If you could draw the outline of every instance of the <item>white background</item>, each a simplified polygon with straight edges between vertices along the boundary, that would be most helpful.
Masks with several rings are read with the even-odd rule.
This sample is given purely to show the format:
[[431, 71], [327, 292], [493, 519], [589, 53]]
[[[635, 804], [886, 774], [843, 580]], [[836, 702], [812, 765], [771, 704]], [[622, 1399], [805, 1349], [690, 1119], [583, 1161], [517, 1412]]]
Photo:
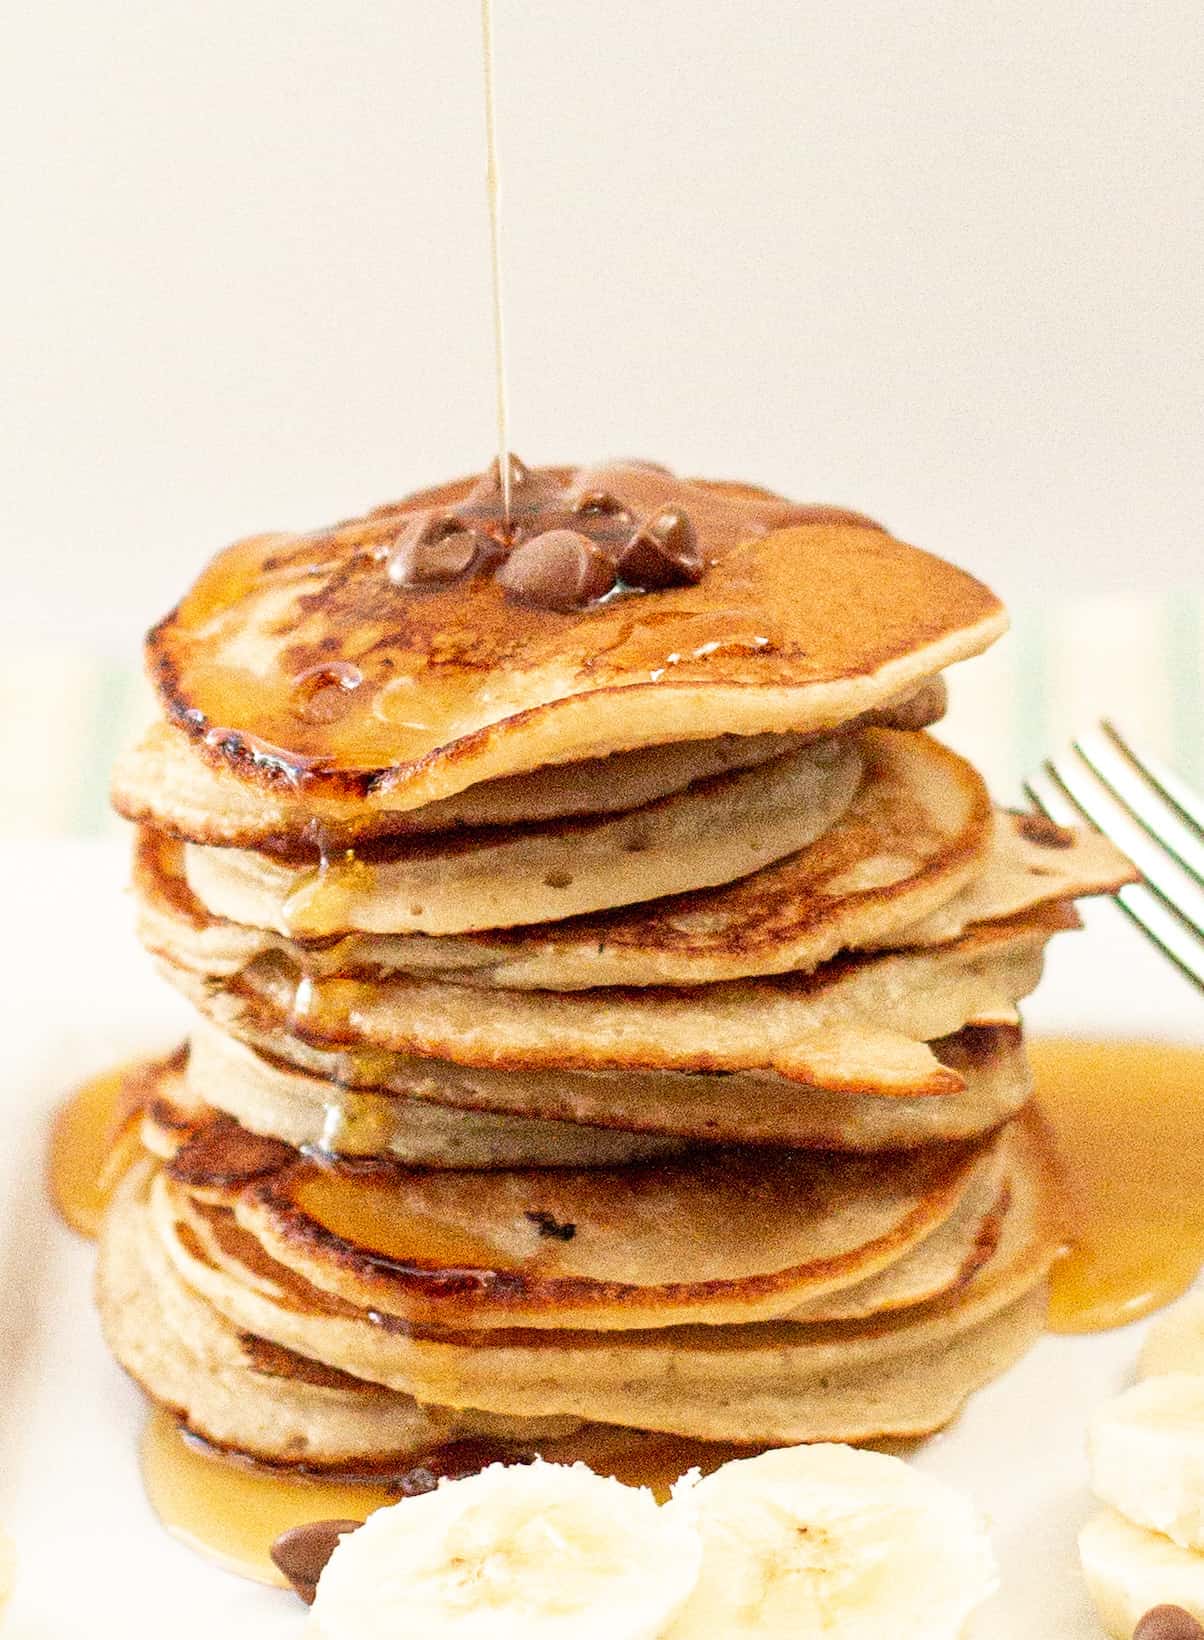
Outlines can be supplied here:
[[[1163, 584], [1200, 575], [1204, 499], [1204, 314], [1200, 270], [1204, 32], [1198, 0], [839, 0], [497, 0], [514, 444], [529, 461], [633, 453], [866, 507], [905, 535], [979, 569], [1006, 597]], [[5, 420], [0, 430], [0, 628], [87, 635], [120, 649], [178, 592], [204, 552], [253, 528], [322, 523], [488, 458], [493, 434], [477, 4], [465, 0], [20, 0], [7, 10], [0, 74], [4, 171], [0, 292]]]

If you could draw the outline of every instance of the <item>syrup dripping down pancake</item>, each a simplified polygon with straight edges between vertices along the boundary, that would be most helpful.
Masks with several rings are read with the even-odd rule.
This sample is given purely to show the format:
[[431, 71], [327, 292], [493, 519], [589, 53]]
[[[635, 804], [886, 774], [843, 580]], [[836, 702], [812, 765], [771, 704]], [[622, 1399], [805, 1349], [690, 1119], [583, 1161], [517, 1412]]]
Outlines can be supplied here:
[[1014, 1018], [1014, 1004], [1036, 985], [1050, 934], [1079, 924], [1073, 908], [1059, 902], [1017, 918], [977, 927], [952, 944], [927, 950], [841, 957], [806, 975], [776, 976], [682, 990], [649, 988], [560, 993], [489, 991], [430, 980], [314, 981], [277, 955], [227, 980], [204, 980], [164, 960], [161, 970], [218, 1027], [236, 1036], [275, 1039], [281, 1056], [288, 1057], [295, 1038], [323, 1050], [400, 1054], [498, 1070], [622, 1072], [766, 1072], [826, 1091], [916, 1097], [962, 1091], [961, 1077], [938, 1062], [927, 1044], [981, 1018]]
[[589, 1124], [464, 1108], [427, 1099], [367, 1094], [298, 1072], [266, 1058], [199, 1022], [185, 1063], [169, 1062], [159, 1067], [147, 1105], [154, 1137], [143, 1139], [156, 1154], [169, 1155], [181, 1133], [188, 1133], [219, 1113], [234, 1117], [246, 1131], [297, 1148], [344, 1158], [375, 1157], [416, 1166], [463, 1170], [534, 1167], [607, 1167], [659, 1158], [686, 1149], [690, 1136], [651, 1132], [627, 1132], [616, 1124]]
[[766, 973], [809, 971], [841, 949], [929, 946], [954, 941], [977, 923], [1010, 918], [1057, 900], [1112, 891], [1133, 877], [1131, 866], [1101, 834], [1088, 830], [1034, 832], [1031, 816], [1001, 810], [991, 817], [982, 786], [967, 764], [924, 736], [880, 733], [866, 737], [867, 777], [845, 816], [809, 848], [734, 884], [624, 910], [501, 933], [461, 937], [358, 935], [308, 942], [249, 927], [208, 912], [185, 883], [179, 844], [144, 829], [139, 833], [134, 871], [141, 937], [149, 949], [205, 977], [226, 978], [274, 951], [291, 955], [316, 979], [422, 973], [506, 989], [581, 989], [605, 985], [690, 985]]
[[328, 1054], [293, 1041], [289, 1054], [311, 1066], [307, 1072], [277, 1057], [280, 1044], [268, 1035], [252, 1047], [198, 1020], [185, 1071], [172, 1074], [169, 1099], [187, 1108], [224, 1110], [248, 1129], [295, 1145], [351, 1157], [372, 1155], [425, 1166], [606, 1165], [658, 1153], [656, 1148], [717, 1143], [870, 1152], [973, 1139], [1001, 1125], [1025, 1103], [1033, 1087], [1018, 1024], [972, 1025], [930, 1045], [935, 1059], [955, 1076], [961, 1090], [940, 1096], [900, 1097], [826, 1092], [770, 1075], [710, 1075], [499, 1071], [385, 1054]]
[[307, 938], [354, 930], [388, 933], [409, 930], [436, 935], [549, 920], [723, 883], [746, 875], [817, 840], [845, 813], [862, 779], [862, 762], [856, 737], [820, 741], [751, 770], [720, 776], [628, 813], [422, 839], [401, 839], [300, 867], [259, 852], [185, 846], [185, 869], [190, 888], [212, 912], [238, 922]]
[[[812, 1299], [789, 1314], [791, 1319], [823, 1320], [852, 1319], [914, 1305], [950, 1293], [965, 1284], [996, 1248], [1009, 1198], [1007, 1145], [986, 1145], [957, 1204], [946, 1220], [897, 1260], [875, 1274]], [[179, 1073], [165, 1076], [143, 1122], [142, 1140], [148, 1151], [168, 1163], [183, 1151], [188, 1186], [200, 1199], [221, 1202], [247, 1183], [263, 1183], [273, 1167], [282, 1172], [296, 1165], [296, 1156], [286, 1145], [262, 1146], [255, 1135], [234, 1129], [224, 1116], [203, 1106], [180, 1101]], [[388, 1170], [380, 1167], [368, 1175], [377, 1196], [386, 1201]], [[545, 1213], [537, 1221], [546, 1227], [557, 1222]], [[337, 1171], [332, 1193], [340, 1191]], [[555, 1166], [549, 1157], [542, 1165]]]
[[[587, 815], [623, 813], [681, 791], [700, 780], [747, 768], [789, 753], [822, 734], [717, 735], [710, 738], [655, 745], [578, 762], [546, 765], [523, 774], [493, 779], [416, 809], [391, 809], [385, 792], [373, 803], [353, 804], [346, 799], [240, 781], [225, 765], [215, 766], [200, 758], [186, 733], [160, 719], [119, 757], [112, 780], [113, 804], [125, 818], [155, 827], [164, 834], [201, 844], [264, 849], [282, 858], [312, 860], [316, 842], [335, 852], [376, 837], [419, 835], [473, 828], [528, 824]], [[901, 698], [864, 713], [840, 727], [841, 734], [877, 726], [913, 731], [929, 727], [943, 716], [948, 698], [944, 680], [935, 677]]]

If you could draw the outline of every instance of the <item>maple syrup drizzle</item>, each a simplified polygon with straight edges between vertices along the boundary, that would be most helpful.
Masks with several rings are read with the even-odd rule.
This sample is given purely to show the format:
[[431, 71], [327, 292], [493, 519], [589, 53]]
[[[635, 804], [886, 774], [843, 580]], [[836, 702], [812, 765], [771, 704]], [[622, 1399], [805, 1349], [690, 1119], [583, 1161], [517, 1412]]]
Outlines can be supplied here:
[[159, 1407], [150, 1413], [141, 1444], [141, 1470], [147, 1498], [164, 1527], [191, 1548], [229, 1570], [257, 1582], [287, 1588], [286, 1580], [270, 1559], [270, 1546], [283, 1531], [312, 1521], [333, 1518], [364, 1519], [377, 1508], [396, 1500], [396, 1493], [380, 1485], [341, 1479], [312, 1478], [253, 1464], [215, 1452], [190, 1439], [173, 1415]]
[[[328, 1233], [352, 1246], [369, 1250], [375, 1260], [403, 1269], [433, 1269], [450, 1276], [459, 1273], [468, 1275], [519, 1269], [529, 1262], [506, 1247], [435, 1215], [408, 1211], [393, 1180], [374, 1181], [369, 1177], [357, 1177], [349, 1189], [347, 1174], [330, 1169], [316, 1169], [293, 1184], [291, 1197], [297, 1209]], [[538, 1230], [531, 1226], [532, 1240], [539, 1243]]]
[[489, 210], [492, 308], [499, 474], [505, 529], [509, 532], [511, 521], [511, 469], [508, 424], [508, 406], [501, 248], [501, 191], [496, 128], [496, 110], [494, 76], [494, 40], [492, 0], [481, 0], [481, 15], [484, 79], [484, 104], [486, 147], [486, 184]]
[[136, 1146], [136, 1134], [123, 1107], [133, 1066], [125, 1065], [97, 1075], [80, 1086], [58, 1109], [52, 1121], [47, 1158], [47, 1179], [50, 1198], [61, 1218], [76, 1232], [92, 1239], [97, 1234], [103, 1213], [122, 1170], [122, 1159]]
[[1204, 1049], [1158, 1043], [1037, 1039], [1030, 1043], [1039, 1104], [1051, 1127], [1064, 1170], [1070, 1213], [1068, 1250], [1054, 1267], [1050, 1328], [1059, 1333], [1087, 1333], [1116, 1327], [1150, 1314], [1187, 1291], [1204, 1265], [1204, 1190], [1200, 1165], [1204, 1150]]
[[[327, 1476], [291, 1473], [218, 1452], [191, 1438], [171, 1413], [156, 1407], [148, 1419], [141, 1445], [141, 1466], [147, 1497], [164, 1528], [193, 1549], [226, 1569], [263, 1584], [286, 1587], [286, 1581], [269, 1557], [270, 1544], [283, 1532], [309, 1522], [328, 1519], [365, 1519], [378, 1508], [396, 1502], [403, 1489], [400, 1478], [392, 1484], [337, 1475]], [[527, 1444], [525, 1449], [555, 1463], [585, 1462], [599, 1474], [611, 1475], [626, 1484], [648, 1486], [662, 1503], [667, 1500], [674, 1481], [694, 1467], [706, 1474], [730, 1459], [749, 1456], [763, 1448], [694, 1441], [679, 1437], [615, 1429], [592, 1429], [570, 1436]]]

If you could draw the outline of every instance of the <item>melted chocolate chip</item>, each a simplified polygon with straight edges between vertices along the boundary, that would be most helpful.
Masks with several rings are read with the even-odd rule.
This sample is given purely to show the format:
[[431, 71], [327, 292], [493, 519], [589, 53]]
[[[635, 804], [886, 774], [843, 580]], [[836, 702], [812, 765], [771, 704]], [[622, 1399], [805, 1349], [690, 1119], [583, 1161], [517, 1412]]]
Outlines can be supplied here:
[[388, 566], [388, 577], [397, 586], [454, 580], [470, 571], [482, 555], [486, 544], [479, 535], [454, 516], [437, 514], [418, 518], [400, 532], [394, 544]]
[[1204, 1640], [1204, 1628], [1199, 1621], [1183, 1608], [1176, 1605], [1163, 1604], [1151, 1609], [1140, 1619], [1133, 1633], [1133, 1640]]
[[553, 529], [533, 537], [516, 547], [498, 572], [498, 582], [518, 601], [549, 609], [566, 612], [582, 608], [602, 597], [615, 586], [617, 578], [615, 569], [609, 558], [586, 536], [571, 529]]
[[275, 1539], [270, 1548], [271, 1559], [307, 1605], [312, 1605], [318, 1580], [342, 1537], [358, 1529], [362, 1522], [354, 1519], [331, 1519], [310, 1522], [285, 1532]]
[[576, 1223], [557, 1220], [553, 1214], [545, 1211], [528, 1211], [525, 1215], [538, 1229], [541, 1236], [567, 1242], [576, 1235]]
[[634, 534], [619, 556], [618, 570], [625, 583], [642, 590], [659, 590], [675, 586], [694, 585], [703, 578], [704, 564], [694, 527], [686, 513], [680, 507], [667, 507], [653, 517]]

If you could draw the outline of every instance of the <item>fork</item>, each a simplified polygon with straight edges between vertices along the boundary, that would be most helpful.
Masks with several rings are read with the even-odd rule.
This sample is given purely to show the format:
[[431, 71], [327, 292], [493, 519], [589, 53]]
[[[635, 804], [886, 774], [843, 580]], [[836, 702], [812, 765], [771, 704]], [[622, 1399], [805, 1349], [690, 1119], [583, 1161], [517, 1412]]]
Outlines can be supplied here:
[[1204, 799], [1163, 762], [1137, 750], [1112, 722], [1106, 720], [1073, 741], [1070, 752], [1047, 760], [1024, 784], [1029, 799], [1053, 822], [1067, 827], [1085, 819], [1111, 839], [1141, 874], [1142, 882], [1121, 887], [1115, 897], [1125, 912], [1188, 979], [1204, 990]]

